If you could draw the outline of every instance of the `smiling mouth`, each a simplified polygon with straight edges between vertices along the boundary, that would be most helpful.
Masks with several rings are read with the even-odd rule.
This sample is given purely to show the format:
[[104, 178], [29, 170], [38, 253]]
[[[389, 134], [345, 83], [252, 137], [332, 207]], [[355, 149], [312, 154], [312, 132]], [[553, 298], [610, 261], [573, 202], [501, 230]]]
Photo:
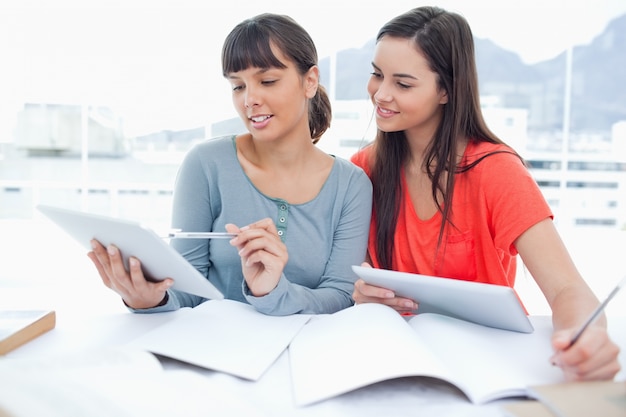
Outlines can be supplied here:
[[378, 106], [378, 111], [384, 114], [394, 114], [395, 112], [391, 110]]
[[269, 115], [265, 115], [263, 116], [254, 116], [249, 118], [252, 122], [259, 123], [263, 122], [271, 118], [273, 116]]
[[377, 107], [376, 112], [377, 116], [381, 119], [391, 119], [395, 117], [398, 113], [398, 112], [378, 106]]

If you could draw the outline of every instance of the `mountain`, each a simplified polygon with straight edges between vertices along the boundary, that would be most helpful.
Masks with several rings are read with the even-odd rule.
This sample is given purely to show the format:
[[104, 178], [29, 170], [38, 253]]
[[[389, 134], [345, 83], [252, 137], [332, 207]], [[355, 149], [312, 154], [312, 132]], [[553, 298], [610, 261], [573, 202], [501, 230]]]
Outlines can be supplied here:
[[[524, 63], [516, 53], [501, 48], [488, 39], [474, 38], [481, 96], [497, 96], [504, 107], [525, 108], [529, 110], [528, 125], [530, 131], [553, 131], [562, 129], [565, 90], [567, 50], [552, 59], [530, 65]], [[626, 14], [611, 21], [603, 32], [589, 44], [572, 47], [571, 119], [570, 127], [572, 133], [608, 133], [615, 122], [626, 120], [626, 38]], [[369, 78], [375, 41], [372, 39], [360, 48], [353, 48], [338, 52], [336, 59], [336, 99], [343, 100], [367, 99], [366, 84]], [[330, 80], [330, 58], [320, 60], [322, 82]]]

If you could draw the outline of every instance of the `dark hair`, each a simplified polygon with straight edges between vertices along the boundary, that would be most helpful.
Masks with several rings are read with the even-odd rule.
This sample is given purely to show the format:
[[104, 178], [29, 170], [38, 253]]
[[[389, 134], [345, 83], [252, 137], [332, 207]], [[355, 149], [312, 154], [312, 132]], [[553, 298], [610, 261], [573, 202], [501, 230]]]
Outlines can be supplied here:
[[[447, 93], [448, 101], [443, 107], [442, 119], [425, 155], [424, 166], [432, 182], [432, 195], [443, 218], [440, 230], [437, 247], [441, 246], [446, 225], [451, 224], [451, 205], [456, 174], [467, 171], [484, 158], [465, 166], [458, 166], [456, 153], [458, 142], [463, 139], [482, 142], [504, 143], [489, 130], [482, 115], [479, 99], [478, 81], [472, 32], [466, 19], [458, 14], [436, 7], [418, 7], [396, 17], [384, 25], [377, 34], [377, 42], [386, 37], [409, 39], [413, 41], [416, 49], [424, 55], [431, 69], [437, 76], [438, 88]], [[401, 169], [411, 155], [404, 132], [383, 132], [378, 130], [374, 144], [375, 148], [371, 177], [374, 191], [373, 202], [376, 215], [376, 254], [382, 268], [391, 268], [393, 260], [394, 236], [401, 200]]]
[[[245, 20], [237, 25], [226, 38], [222, 50], [222, 67], [223, 75], [244, 70], [251, 67], [262, 68], [286, 68], [285, 64], [278, 59], [272, 51], [271, 46], [277, 48], [290, 60], [295, 64], [300, 75], [304, 75], [312, 67], [318, 65], [318, 56], [314, 42], [304, 28], [289, 16], [265, 13]], [[330, 101], [324, 87], [320, 84], [309, 106], [309, 127], [314, 144], [330, 126], [332, 114]]]

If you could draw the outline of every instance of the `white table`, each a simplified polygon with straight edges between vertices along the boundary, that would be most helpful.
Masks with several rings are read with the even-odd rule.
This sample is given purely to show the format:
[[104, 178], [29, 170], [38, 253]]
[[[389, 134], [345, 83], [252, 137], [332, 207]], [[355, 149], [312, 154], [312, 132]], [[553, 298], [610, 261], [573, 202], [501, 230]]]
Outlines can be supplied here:
[[[0, 268], [0, 306], [5, 309], [14, 308], [54, 309], [57, 313], [57, 328], [8, 354], [7, 358], [36, 358], [44, 354], [68, 354], [81, 352], [94, 348], [120, 346], [174, 317], [177, 312], [145, 315], [129, 313], [116, 295], [104, 287], [85, 255], [86, 251], [58, 233], [53, 233], [53, 241], [38, 238], [27, 242], [22, 239], [6, 239], [7, 233], [0, 241], [0, 250], [4, 251], [3, 264]], [[193, 372], [202, 377], [202, 385], [221, 401], [221, 405], [235, 415], [245, 409], [259, 416], [348, 416], [412, 415], [446, 417], [478, 416], [482, 417], [506, 416], [499, 402], [479, 406], [472, 404], [455, 389], [445, 384], [418, 378], [411, 378], [388, 381], [360, 389], [308, 407], [296, 408], [292, 401], [287, 350], [258, 382], [251, 382], [225, 374], [195, 367], [167, 359], [161, 359], [166, 371], [172, 375], [182, 370]], [[209, 398], [185, 395], [185, 388], [173, 390], [153, 394], [150, 401], [161, 402], [164, 406], [187, 401], [198, 401], [197, 407], [209, 407]], [[626, 314], [610, 316], [609, 324], [612, 333], [622, 348], [622, 364], [626, 368]], [[626, 380], [626, 373], [623, 369], [617, 379]], [[20, 280], [19, 275], [29, 278]]]

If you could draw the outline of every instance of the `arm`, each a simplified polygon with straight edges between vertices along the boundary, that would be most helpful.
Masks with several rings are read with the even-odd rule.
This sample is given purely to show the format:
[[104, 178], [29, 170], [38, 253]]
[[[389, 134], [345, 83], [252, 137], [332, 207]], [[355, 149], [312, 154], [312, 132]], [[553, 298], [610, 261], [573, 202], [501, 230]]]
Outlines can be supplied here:
[[[207, 208], [209, 204], [209, 186], [205, 170], [201, 162], [202, 158], [198, 148], [192, 148], [185, 157], [178, 171], [175, 185], [172, 212], [172, 227], [187, 231], [211, 231], [212, 214]], [[161, 295], [160, 299], [155, 303], [139, 308], [134, 304], [126, 303], [135, 313], [153, 313], [176, 310], [182, 307], [194, 307], [206, 300], [202, 297], [169, 288], [166, 293]], [[208, 279], [208, 240], [200, 239], [173, 239], [171, 245]], [[171, 279], [170, 285], [174, 283]]]
[[555, 354], [551, 361], [563, 369], [567, 380], [578, 380], [612, 379], [620, 369], [618, 358], [619, 348], [609, 337], [606, 328], [606, 318], [601, 316], [581, 337], [577, 343], [568, 349], [569, 341], [578, 328], [592, 312], [599, 302], [576, 268], [551, 219], [545, 219], [531, 227], [518, 238], [514, 244], [522, 259], [543, 293], [551, 308], [555, 332], [552, 341]]

